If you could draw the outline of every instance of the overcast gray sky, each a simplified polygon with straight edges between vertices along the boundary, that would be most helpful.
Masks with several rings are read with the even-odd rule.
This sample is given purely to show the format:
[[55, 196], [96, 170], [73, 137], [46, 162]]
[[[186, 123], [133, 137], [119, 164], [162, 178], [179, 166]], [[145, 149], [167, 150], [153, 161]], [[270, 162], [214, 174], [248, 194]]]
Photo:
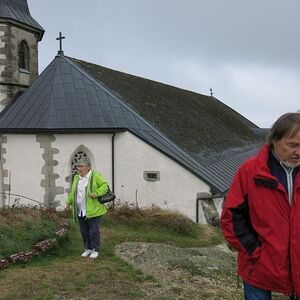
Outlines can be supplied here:
[[56, 55], [58, 48], [57, 36], [60, 30], [67, 38], [63, 41], [63, 49], [66, 55], [132, 74], [208, 95], [212, 87], [215, 97], [261, 127], [268, 127], [283, 113], [300, 109], [300, 0], [294, 0], [78, 0], [54, 0], [48, 1], [28, 0], [31, 14], [45, 30], [45, 35], [39, 46], [40, 72], [44, 69]]

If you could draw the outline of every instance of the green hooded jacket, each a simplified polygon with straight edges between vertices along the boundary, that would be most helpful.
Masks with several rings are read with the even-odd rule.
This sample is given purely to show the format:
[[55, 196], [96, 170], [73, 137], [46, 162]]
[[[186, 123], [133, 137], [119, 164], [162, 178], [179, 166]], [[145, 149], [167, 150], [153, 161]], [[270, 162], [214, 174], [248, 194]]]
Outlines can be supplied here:
[[[86, 217], [91, 218], [100, 216], [104, 215], [107, 211], [107, 209], [104, 205], [99, 202], [97, 198], [94, 199], [89, 196], [91, 193], [95, 192], [98, 198], [99, 197], [105, 194], [108, 190], [108, 186], [107, 182], [101, 174], [94, 171], [90, 171], [92, 172], [89, 177], [86, 194]], [[65, 202], [72, 207], [73, 217], [73, 221], [76, 222], [77, 216], [76, 198], [77, 196], [77, 186], [79, 179], [79, 174], [76, 174], [73, 180], [71, 192]], [[90, 181], [93, 176], [92, 189], [91, 187], [91, 183]]]

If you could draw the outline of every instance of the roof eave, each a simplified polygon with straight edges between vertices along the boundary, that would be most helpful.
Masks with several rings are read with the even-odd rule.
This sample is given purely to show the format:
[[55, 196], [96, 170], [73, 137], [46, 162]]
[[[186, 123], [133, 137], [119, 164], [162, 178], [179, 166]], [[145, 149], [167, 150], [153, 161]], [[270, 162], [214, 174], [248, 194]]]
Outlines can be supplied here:
[[124, 132], [128, 130], [125, 128], [72, 128], [61, 128], [63, 129], [55, 128], [21, 128], [23, 129], [17, 128], [0, 128], [0, 133], [3, 134], [11, 133], [18, 134], [24, 134], [45, 133], [57, 133], [61, 134], [66, 133], [70, 134], [71, 133], [77, 134], [78, 133], [82, 133], [86, 134], [93, 133], [107, 133]]
[[10, 23], [16, 26], [22, 26], [22, 27], [32, 31], [38, 34], [38, 41], [41, 41], [44, 35], [45, 31], [39, 24], [40, 28], [33, 26], [32, 26], [28, 24], [11, 18], [1, 17], [0, 18], [0, 22], [9, 23]]

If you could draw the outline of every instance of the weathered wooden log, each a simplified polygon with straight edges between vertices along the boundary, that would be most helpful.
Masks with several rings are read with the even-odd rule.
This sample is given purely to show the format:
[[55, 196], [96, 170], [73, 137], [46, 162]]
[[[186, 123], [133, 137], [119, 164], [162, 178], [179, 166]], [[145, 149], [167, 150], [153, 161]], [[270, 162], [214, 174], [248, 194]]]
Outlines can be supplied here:
[[70, 228], [70, 223], [68, 219], [62, 219], [58, 221], [59, 228], [60, 227]]
[[62, 228], [58, 230], [54, 233], [54, 234], [59, 237], [63, 237], [67, 235], [69, 231], [67, 228]]
[[0, 262], [0, 269], [4, 269], [8, 267], [10, 263], [8, 259], [1, 259]]
[[[31, 251], [26, 251], [13, 254], [4, 259], [0, 259], [0, 270], [3, 269], [7, 268], [11, 263], [16, 263], [18, 262], [25, 263], [32, 259], [35, 256], [39, 255], [39, 252], [44, 252], [50, 249], [54, 246], [57, 241], [56, 237], [51, 239], [48, 239], [40, 242], [35, 245], [32, 249]], [[62, 219], [58, 221], [59, 229], [54, 232], [56, 236], [60, 237], [64, 237], [68, 235], [70, 227], [70, 223], [68, 219]]]
[[31, 258], [38, 255], [38, 252], [35, 250], [30, 250], [32, 251], [21, 252], [14, 254], [10, 255], [8, 259], [9, 259], [9, 261], [13, 263], [20, 262], [25, 263], [30, 260], [33, 259]]
[[48, 239], [40, 242], [36, 244], [33, 248], [35, 250], [39, 252], [44, 252], [52, 248], [56, 242], [57, 240], [54, 238], [50, 239]]

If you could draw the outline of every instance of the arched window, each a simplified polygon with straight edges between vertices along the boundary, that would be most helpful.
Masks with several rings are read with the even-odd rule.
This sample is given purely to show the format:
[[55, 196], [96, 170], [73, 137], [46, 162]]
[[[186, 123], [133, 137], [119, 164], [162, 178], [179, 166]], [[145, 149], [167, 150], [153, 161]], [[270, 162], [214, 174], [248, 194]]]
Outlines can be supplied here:
[[21, 69], [29, 71], [29, 48], [27, 42], [23, 40], [20, 44], [19, 46], [18, 53], [18, 63], [19, 69]]
[[69, 163], [70, 171], [69, 175], [66, 178], [66, 182], [72, 184], [74, 177], [78, 172], [76, 168], [77, 163], [80, 158], [84, 157], [88, 157], [91, 163], [91, 167], [95, 166], [95, 161], [93, 153], [85, 146], [83, 145], [79, 145], [72, 153], [70, 157]]
[[72, 178], [74, 178], [74, 177], [77, 173], [77, 169], [76, 167], [78, 160], [82, 158], [83, 157], [87, 157], [89, 158], [87, 154], [83, 151], [79, 151], [75, 153], [72, 159], [72, 167], [71, 165]]

